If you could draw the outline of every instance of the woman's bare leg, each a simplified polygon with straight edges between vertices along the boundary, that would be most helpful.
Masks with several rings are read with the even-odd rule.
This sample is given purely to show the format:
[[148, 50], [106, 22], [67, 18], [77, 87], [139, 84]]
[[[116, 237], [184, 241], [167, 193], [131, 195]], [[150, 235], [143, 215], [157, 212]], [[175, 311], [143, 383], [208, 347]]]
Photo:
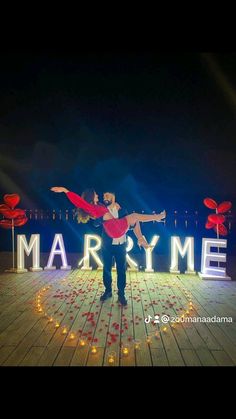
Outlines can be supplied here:
[[157, 221], [162, 220], [160, 219], [165, 218], [166, 214], [165, 211], [160, 214], [155, 214], [151, 215], [141, 214], [136, 213], [126, 216], [129, 226], [131, 226], [135, 223], [133, 230], [138, 240], [138, 242], [139, 246], [143, 246], [144, 248], [148, 248], [152, 247], [147, 242], [145, 238], [142, 234], [142, 232], [140, 226], [140, 221], [144, 222]]
[[141, 240], [143, 237], [142, 232], [140, 227], [140, 223], [137, 221], [133, 229], [134, 233], [138, 240]]
[[126, 218], [128, 222], [129, 227], [133, 225], [138, 222], [142, 222], [159, 221], [167, 216], [165, 211], [161, 212], [163, 213], [158, 214], [154, 214], [150, 215], [144, 214], [135, 213], [127, 215]]

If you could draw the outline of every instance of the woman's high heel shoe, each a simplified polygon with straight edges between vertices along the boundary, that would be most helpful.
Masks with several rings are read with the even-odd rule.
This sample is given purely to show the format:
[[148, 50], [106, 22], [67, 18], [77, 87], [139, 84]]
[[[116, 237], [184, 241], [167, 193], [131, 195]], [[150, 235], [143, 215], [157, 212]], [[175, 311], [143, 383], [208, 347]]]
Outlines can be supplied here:
[[159, 214], [157, 215], [158, 217], [157, 222], [160, 222], [166, 218], [166, 211], [165, 210], [163, 211]]
[[146, 240], [146, 239], [143, 235], [142, 238], [141, 237], [138, 241], [138, 245], [141, 250], [141, 246], [142, 247], [145, 249], [149, 248], [153, 248], [153, 246], [149, 244], [148, 243]]

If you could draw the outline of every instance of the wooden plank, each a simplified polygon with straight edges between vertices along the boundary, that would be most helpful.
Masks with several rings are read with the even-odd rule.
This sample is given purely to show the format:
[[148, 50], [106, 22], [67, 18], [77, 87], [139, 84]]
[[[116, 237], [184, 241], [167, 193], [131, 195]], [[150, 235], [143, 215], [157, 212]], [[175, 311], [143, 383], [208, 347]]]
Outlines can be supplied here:
[[[147, 324], [143, 321], [147, 315], [163, 314], [172, 315], [181, 314], [178, 308], [185, 308], [187, 303], [187, 292], [191, 292], [195, 310], [192, 315], [210, 317], [214, 315], [235, 317], [236, 284], [232, 282], [223, 283], [204, 281], [193, 275], [176, 275], [164, 273], [127, 272], [127, 284], [126, 295], [128, 299], [128, 308], [122, 308], [117, 305], [117, 294], [113, 290], [113, 298], [101, 304], [99, 300], [103, 291], [102, 272], [98, 271], [87, 272], [76, 269], [68, 272], [60, 271], [29, 273], [19, 275], [9, 274], [7, 282], [4, 274], [0, 276], [0, 365], [56, 365], [107, 366], [107, 353], [113, 350], [117, 353], [115, 365], [128, 366], [163, 366], [236, 365], [236, 324], [181, 323], [172, 328], [168, 323], [166, 333], [161, 329], [158, 338], [153, 338], [153, 332], [159, 328], [152, 323]], [[52, 288], [45, 293], [42, 298], [43, 307], [50, 310], [54, 317], [75, 334], [75, 339], [70, 339], [70, 334], [63, 335], [61, 327], [57, 329], [35, 310], [35, 298], [38, 292], [45, 284], [52, 284]], [[80, 333], [86, 333], [86, 338], [97, 339], [97, 355], [91, 355], [89, 344], [82, 348], [78, 345]], [[125, 357], [121, 356], [120, 345], [122, 341], [130, 344], [129, 356]], [[140, 350], [135, 350], [133, 339], [138, 339], [142, 342]], [[148, 334], [152, 334], [152, 343], [148, 345], [145, 338]], [[117, 335], [112, 344], [108, 345], [113, 332]], [[172, 296], [177, 303], [170, 304]], [[55, 297], [61, 293], [61, 298]]]
[[196, 351], [187, 349], [183, 349], [181, 352], [186, 366], [201, 366], [201, 362], [196, 353]]
[[216, 361], [219, 366], [231, 366], [235, 365], [235, 364], [232, 359], [228, 356], [226, 352], [222, 351], [212, 351], [212, 354]]
[[0, 365], [2, 365], [7, 359], [10, 354], [14, 351], [15, 347], [16, 346], [2, 346], [0, 349]]
[[208, 349], [203, 348], [201, 349], [196, 350], [196, 353], [200, 361], [203, 366], [216, 366], [217, 364], [216, 360], [214, 358], [211, 353]]
[[36, 366], [44, 350], [44, 347], [37, 347], [33, 346], [35, 347], [31, 347], [19, 365], [22, 366]]

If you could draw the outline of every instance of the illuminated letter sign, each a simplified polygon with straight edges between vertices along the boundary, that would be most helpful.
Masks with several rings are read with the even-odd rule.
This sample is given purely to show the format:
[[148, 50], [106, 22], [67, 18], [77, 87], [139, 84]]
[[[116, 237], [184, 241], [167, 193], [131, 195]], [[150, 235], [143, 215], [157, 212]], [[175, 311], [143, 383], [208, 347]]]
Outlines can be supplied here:
[[180, 272], [178, 268], [178, 255], [179, 253], [183, 259], [187, 252], [187, 270], [184, 272], [187, 274], [195, 274], [194, 267], [194, 238], [192, 237], [186, 237], [185, 240], [184, 246], [181, 245], [180, 237], [174, 236], [172, 237], [171, 238], [171, 263], [170, 272], [179, 274]]
[[[65, 250], [63, 238], [62, 234], [55, 234], [54, 240], [53, 243], [49, 257], [47, 265], [44, 269], [47, 270], [53, 270], [57, 268], [54, 266], [52, 266], [55, 255], [61, 255], [62, 265], [60, 268], [62, 270], [70, 270], [71, 268], [72, 267], [67, 264], [67, 259]], [[56, 247], [59, 246], [59, 248]]]
[[[90, 267], [90, 255], [93, 257], [96, 262], [98, 266], [98, 270], [103, 268], [103, 266], [102, 262], [97, 253], [97, 251], [101, 249], [101, 238], [97, 235], [85, 234], [84, 239], [84, 256], [82, 260], [79, 264], [79, 267], [82, 261], [84, 263], [83, 264], [81, 268], [83, 270], [92, 270], [92, 267]], [[97, 243], [93, 247], [91, 244], [92, 239], [93, 240]]]
[[160, 237], [161, 236], [154, 235], [150, 243], [150, 245], [153, 247], [145, 249], [146, 261], [146, 265], [145, 272], [154, 272], [154, 269], [152, 267], [152, 253], [154, 248], [158, 241]]
[[[202, 238], [202, 248], [201, 267], [201, 271], [199, 274], [200, 277], [204, 279], [215, 279], [230, 280], [231, 278], [226, 275], [226, 271], [225, 267], [220, 267], [219, 264], [221, 262], [226, 263], [226, 253], [219, 253], [219, 248], [227, 248], [227, 239], [218, 239]], [[211, 249], [212, 247], [217, 248], [217, 252], [212, 252]], [[217, 262], [217, 266], [212, 266], [210, 262]]]
[[30, 239], [30, 243], [28, 245], [25, 235], [17, 235], [17, 273], [20, 273], [27, 272], [27, 269], [25, 269], [25, 252], [28, 257], [32, 251], [33, 254], [32, 260], [33, 262], [33, 266], [29, 269], [32, 271], [40, 271], [43, 269], [39, 266], [40, 264], [40, 235], [38, 234], [32, 234]]

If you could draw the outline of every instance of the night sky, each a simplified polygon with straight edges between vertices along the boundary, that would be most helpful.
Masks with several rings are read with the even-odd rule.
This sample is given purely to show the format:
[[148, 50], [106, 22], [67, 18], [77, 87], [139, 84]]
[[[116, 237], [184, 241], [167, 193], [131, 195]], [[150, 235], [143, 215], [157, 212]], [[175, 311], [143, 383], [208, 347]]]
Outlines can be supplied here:
[[236, 138], [236, 53], [219, 54], [201, 53], [112, 52], [56, 51], [5, 52], [1, 55], [0, 78], [0, 195], [17, 192], [21, 195], [21, 208], [46, 208], [67, 207], [68, 203], [64, 196], [49, 191], [50, 186], [64, 186], [79, 193], [86, 187], [94, 186], [100, 194], [106, 190], [115, 190], [118, 202], [130, 209], [156, 210], [169, 209], [202, 209], [202, 200], [208, 195], [219, 200], [232, 200], [236, 205], [236, 156], [234, 149]]

